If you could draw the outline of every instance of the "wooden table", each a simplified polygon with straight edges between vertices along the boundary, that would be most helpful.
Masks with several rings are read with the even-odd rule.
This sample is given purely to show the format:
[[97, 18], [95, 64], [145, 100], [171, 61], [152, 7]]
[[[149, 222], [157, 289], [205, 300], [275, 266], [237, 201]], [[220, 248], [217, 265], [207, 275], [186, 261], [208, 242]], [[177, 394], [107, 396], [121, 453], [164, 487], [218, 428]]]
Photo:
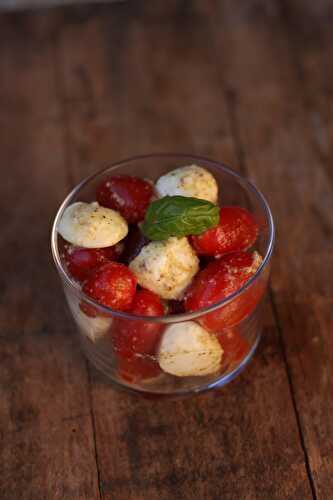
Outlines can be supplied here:
[[[0, 498], [5, 500], [30, 499], [195, 500], [294, 499], [333, 499], [333, 337], [332, 324], [333, 286], [333, 195], [333, 99], [333, 10], [330, 0], [165, 1], [157, 0], [0, 15], [0, 39], [1, 275], [1, 364], [1, 451]], [[103, 377], [88, 365], [79, 351], [70, 318], [50, 256], [49, 237], [51, 221], [62, 198], [76, 182], [103, 165], [136, 154], [162, 151], [189, 152], [222, 160], [250, 177], [265, 192], [276, 217], [278, 236], [264, 338], [250, 367], [236, 380], [221, 391], [191, 399], [165, 402], [150, 401], [114, 391]]]

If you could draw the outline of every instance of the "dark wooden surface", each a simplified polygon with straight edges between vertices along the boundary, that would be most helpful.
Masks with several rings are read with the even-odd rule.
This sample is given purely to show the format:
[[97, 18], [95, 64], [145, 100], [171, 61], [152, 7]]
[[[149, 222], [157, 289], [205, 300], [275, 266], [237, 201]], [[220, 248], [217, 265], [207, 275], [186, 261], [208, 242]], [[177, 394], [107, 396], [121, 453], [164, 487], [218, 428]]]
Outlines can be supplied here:
[[[333, 6], [329, 0], [166, 1], [159, 0], [0, 15], [0, 98], [1, 222], [0, 377], [1, 499], [210, 500], [333, 499], [333, 252], [333, 92]], [[278, 236], [264, 338], [255, 358], [245, 373], [223, 390], [192, 399], [164, 402], [145, 400], [117, 392], [82, 358], [72, 334], [73, 328], [50, 257], [49, 236], [51, 220], [64, 196], [79, 179], [108, 163], [136, 154], [163, 151], [193, 152], [222, 160], [252, 178], [268, 197], [277, 222]]]

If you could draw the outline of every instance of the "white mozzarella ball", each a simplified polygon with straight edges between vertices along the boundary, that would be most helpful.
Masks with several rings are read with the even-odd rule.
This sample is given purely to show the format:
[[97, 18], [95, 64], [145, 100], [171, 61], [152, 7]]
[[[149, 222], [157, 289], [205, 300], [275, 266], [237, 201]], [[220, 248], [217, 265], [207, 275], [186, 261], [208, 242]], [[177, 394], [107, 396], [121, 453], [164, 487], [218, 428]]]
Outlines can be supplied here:
[[172, 375], [181, 377], [190, 376], [202, 376], [216, 373], [219, 369], [221, 362], [223, 351], [216, 337], [205, 330], [200, 325], [193, 321], [180, 323], [171, 325], [164, 332], [159, 349], [158, 357], [160, 366], [163, 371]]
[[180, 195], [180, 196], [200, 198], [201, 199], [207, 200], [215, 204], [218, 198], [218, 185], [213, 175], [205, 169], [199, 166], [193, 165], [178, 168], [169, 172], [158, 179], [155, 188], [159, 197]]
[[130, 263], [129, 267], [136, 277], [141, 286], [154, 292], [164, 299], [176, 299], [180, 297], [185, 289], [190, 283], [192, 279], [199, 269], [199, 259], [189, 243], [186, 237], [178, 238], [172, 237], [164, 241], [155, 241], [151, 242], [143, 248], [137, 257]]
[[109, 330], [112, 322], [112, 318], [98, 316], [93, 318], [86, 315], [81, 311], [77, 315], [76, 319], [77, 319], [79, 325], [82, 332], [94, 342], [101, 338], [105, 336]]
[[79, 327], [79, 330], [91, 340], [95, 342], [102, 337], [105, 336], [110, 329], [112, 322], [112, 318], [100, 316], [94, 317], [89, 317], [80, 309], [79, 304], [76, 298], [72, 298], [67, 295], [68, 304], [77, 323]]
[[124, 218], [117, 212], [111, 209], [100, 206], [97, 202], [90, 203], [76, 202], [65, 209], [57, 230], [63, 238], [74, 245], [87, 248], [101, 248], [114, 245], [123, 239], [128, 234], [128, 225]]

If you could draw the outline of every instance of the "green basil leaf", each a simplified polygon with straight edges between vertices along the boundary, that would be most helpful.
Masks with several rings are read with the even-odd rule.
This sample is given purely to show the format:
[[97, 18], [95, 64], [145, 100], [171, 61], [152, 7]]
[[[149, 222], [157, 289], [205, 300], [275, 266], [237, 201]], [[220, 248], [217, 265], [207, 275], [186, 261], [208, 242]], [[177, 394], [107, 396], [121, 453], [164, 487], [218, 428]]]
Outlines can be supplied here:
[[215, 226], [219, 223], [219, 208], [215, 205], [208, 201], [196, 198], [179, 196], [167, 196], [152, 202], [148, 207], [142, 229], [145, 236], [152, 240], [164, 240], [173, 236], [180, 237], [190, 235], [197, 235]]

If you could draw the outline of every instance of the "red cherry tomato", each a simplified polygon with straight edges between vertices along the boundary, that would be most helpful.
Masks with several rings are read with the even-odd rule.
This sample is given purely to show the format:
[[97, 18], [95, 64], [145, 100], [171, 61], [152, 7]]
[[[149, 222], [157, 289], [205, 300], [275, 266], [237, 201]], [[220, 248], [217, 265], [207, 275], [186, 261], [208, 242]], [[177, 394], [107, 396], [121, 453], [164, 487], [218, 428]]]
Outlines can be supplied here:
[[143, 379], [149, 379], [158, 376], [161, 372], [160, 368], [157, 362], [153, 359], [132, 354], [131, 356], [123, 357], [118, 357], [118, 370], [119, 374], [125, 381], [133, 383], [133, 382], [137, 382]]
[[[156, 323], [137, 320], [128, 320], [116, 318], [113, 323], [111, 332], [113, 343], [115, 350], [119, 356], [130, 356], [134, 353], [145, 354], [154, 354], [160, 339], [161, 333], [163, 329], [163, 325]], [[135, 296], [129, 312], [133, 314], [145, 316], [162, 316], [164, 313], [164, 308], [158, 296], [151, 291], [143, 289], [137, 292]]]
[[196, 251], [201, 255], [213, 256], [217, 257], [228, 253], [242, 251], [246, 250], [254, 244], [258, 234], [258, 226], [254, 218], [246, 209], [239, 207], [224, 207], [220, 209], [220, 221], [218, 225], [197, 236], [191, 236], [191, 242]]
[[70, 244], [65, 244], [62, 256], [68, 271], [75, 279], [81, 282], [85, 280], [91, 272], [93, 270], [105, 263], [116, 260], [118, 257], [119, 253], [115, 245], [113, 246], [105, 248], [87, 248], [77, 247]]
[[[136, 291], [136, 279], [134, 275], [125, 265], [114, 262], [109, 262], [94, 270], [89, 276], [82, 288], [84, 293], [98, 302], [113, 309], [125, 311], [130, 308]], [[92, 309], [90, 305], [88, 309]]]
[[130, 223], [136, 223], [144, 219], [145, 212], [148, 206], [153, 193], [153, 186], [148, 182], [140, 178], [129, 176], [119, 175], [106, 178], [97, 188], [96, 195], [100, 205], [117, 210]]
[[[239, 252], [241, 253], [232, 254], [225, 256], [211, 263], [203, 270], [199, 272], [187, 290], [185, 297], [185, 307], [186, 311], [193, 311], [210, 306], [229, 296], [243, 286], [255, 273], [261, 262], [261, 258], [257, 252]], [[198, 321], [207, 329], [214, 332], [218, 332], [226, 328], [237, 324], [249, 314], [253, 310], [260, 299], [262, 294], [262, 288], [256, 283], [240, 296], [236, 298], [226, 305], [211, 313], [202, 316]]]
[[237, 330], [233, 329], [229, 329], [217, 334], [217, 337], [223, 350], [222, 365], [229, 368], [241, 362], [249, 352], [249, 345], [247, 341], [240, 334]]

